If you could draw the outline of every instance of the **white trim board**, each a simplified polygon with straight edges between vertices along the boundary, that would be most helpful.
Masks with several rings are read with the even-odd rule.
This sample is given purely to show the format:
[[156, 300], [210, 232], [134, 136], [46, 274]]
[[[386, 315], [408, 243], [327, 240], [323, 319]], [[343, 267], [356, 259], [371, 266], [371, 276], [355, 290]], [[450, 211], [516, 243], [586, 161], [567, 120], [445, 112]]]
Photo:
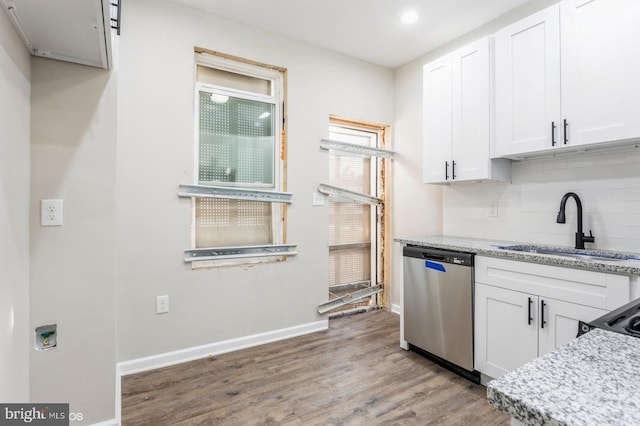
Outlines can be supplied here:
[[116, 371], [118, 383], [120, 377], [141, 372], [204, 358], [211, 354], [217, 355], [273, 342], [328, 329], [328, 319], [319, 321], [267, 332], [223, 341], [185, 349], [122, 362], [118, 363]]
[[401, 313], [401, 306], [398, 304], [392, 304], [391, 307], [391, 312], [400, 315]]

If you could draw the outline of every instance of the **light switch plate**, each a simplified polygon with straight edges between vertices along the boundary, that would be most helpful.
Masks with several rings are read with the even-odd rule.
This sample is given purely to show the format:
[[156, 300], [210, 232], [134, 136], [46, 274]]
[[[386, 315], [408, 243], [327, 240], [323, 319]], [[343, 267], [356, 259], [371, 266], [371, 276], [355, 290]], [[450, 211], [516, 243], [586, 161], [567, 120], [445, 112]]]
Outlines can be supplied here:
[[167, 295], [163, 295], [161, 296], [157, 296], [156, 305], [156, 312], [157, 314], [168, 313], [169, 311], [169, 296]]
[[314, 206], [323, 206], [325, 203], [325, 199], [324, 194], [321, 193], [316, 191], [316, 192], [313, 193], [312, 204]]

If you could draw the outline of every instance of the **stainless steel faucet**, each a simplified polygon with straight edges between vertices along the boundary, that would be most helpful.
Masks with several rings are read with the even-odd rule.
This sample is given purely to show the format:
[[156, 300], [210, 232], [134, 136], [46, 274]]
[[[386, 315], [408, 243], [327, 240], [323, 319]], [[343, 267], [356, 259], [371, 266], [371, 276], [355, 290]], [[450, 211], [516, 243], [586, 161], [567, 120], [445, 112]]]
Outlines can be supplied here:
[[565, 209], [568, 198], [573, 197], [577, 206], [577, 230], [575, 238], [575, 249], [585, 249], [585, 242], [593, 243], [595, 239], [590, 230], [589, 232], [589, 236], [585, 236], [582, 229], [582, 206], [581, 201], [577, 194], [568, 191], [562, 198], [560, 204], [560, 209], [557, 215], [557, 223], [566, 223]]

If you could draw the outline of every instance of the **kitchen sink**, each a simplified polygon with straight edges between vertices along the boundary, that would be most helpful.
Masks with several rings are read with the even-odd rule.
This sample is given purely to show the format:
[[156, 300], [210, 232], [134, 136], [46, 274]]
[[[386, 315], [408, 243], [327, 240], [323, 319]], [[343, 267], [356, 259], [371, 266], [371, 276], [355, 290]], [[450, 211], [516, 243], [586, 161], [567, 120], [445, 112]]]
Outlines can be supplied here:
[[552, 255], [558, 256], [571, 257], [584, 260], [603, 261], [615, 261], [636, 260], [640, 260], [639, 255], [631, 255], [622, 253], [572, 249], [533, 245], [502, 245], [504, 246], [496, 246], [501, 249], [515, 251], [533, 253]]

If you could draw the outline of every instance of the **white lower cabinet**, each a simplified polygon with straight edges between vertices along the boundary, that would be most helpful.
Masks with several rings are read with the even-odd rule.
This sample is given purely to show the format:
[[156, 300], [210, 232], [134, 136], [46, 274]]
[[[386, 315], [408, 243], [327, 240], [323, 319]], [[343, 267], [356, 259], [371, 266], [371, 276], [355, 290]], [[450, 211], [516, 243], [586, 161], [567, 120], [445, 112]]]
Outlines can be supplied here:
[[541, 356], [559, 347], [568, 343], [577, 337], [579, 321], [589, 322], [605, 314], [609, 311], [593, 307], [558, 300], [542, 298], [538, 298], [539, 307], [538, 311], [541, 316], [544, 311], [544, 327], [541, 318], [538, 324], [538, 356]]
[[588, 322], [629, 301], [629, 277], [625, 276], [502, 259], [481, 257], [476, 257], [474, 363], [475, 369], [492, 378], [496, 378], [528, 362], [573, 340], [578, 334], [578, 321]]
[[491, 377], [496, 378], [574, 339], [578, 331], [578, 321], [590, 321], [605, 314], [606, 310], [561, 301], [483, 284], [476, 284], [475, 305], [476, 310], [475, 343], [475, 369]]

